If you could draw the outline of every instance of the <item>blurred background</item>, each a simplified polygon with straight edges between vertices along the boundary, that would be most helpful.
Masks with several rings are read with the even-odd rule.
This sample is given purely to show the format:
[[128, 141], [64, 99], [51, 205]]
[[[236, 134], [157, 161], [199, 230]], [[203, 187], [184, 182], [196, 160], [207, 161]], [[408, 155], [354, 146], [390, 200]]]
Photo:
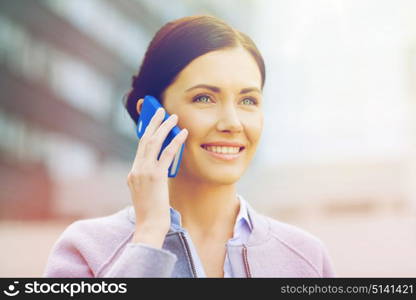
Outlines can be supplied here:
[[202, 0], [198, 1], [126, 0], [33, 0], [0, 1], [0, 277], [24, 277], [41, 276], [51, 247], [65, 228], [74, 220], [108, 215], [128, 205], [130, 198], [126, 180], [137, 146], [134, 124], [122, 106], [122, 96], [130, 87], [132, 75], [137, 72], [147, 46], [156, 31], [168, 21], [188, 15], [206, 13], [219, 17], [250, 36], [256, 42], [266, 61], [265, 112], [265, 127], [260, 146], [252, 164], [239, 183], [239, 192], [260, 212], [300, 227], [316, 235], [326, 244], [339, 277], [416, 277], [416, 1], [410, 0]]

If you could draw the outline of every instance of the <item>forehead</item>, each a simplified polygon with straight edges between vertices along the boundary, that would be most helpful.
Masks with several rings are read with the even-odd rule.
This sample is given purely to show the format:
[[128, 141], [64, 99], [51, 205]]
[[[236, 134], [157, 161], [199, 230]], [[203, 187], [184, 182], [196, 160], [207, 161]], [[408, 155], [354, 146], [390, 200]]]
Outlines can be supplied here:
[[224, 49], [207, 53], [195, 59], [182, 70], [175, 81], [172, 85], [172, 88], [185, 89], [198, 84], [210, 84], [221, 87], [226, 87], [239, 89], [250, 86], [261, 88], [261, 74], [258, 66], [252, 55], [244, 48], [238, 47], [239, 48]]

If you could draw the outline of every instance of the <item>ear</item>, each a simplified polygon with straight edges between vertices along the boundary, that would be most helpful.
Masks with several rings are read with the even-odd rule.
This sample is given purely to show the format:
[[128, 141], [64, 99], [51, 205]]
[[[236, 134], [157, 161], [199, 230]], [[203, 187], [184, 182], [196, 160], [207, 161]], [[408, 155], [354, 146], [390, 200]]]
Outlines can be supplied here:
[[142, 98], [141, 98], [137, 101], [136, 105], [136, 109], [139, 115], [140, 115], [141, 110], [144, 99]]

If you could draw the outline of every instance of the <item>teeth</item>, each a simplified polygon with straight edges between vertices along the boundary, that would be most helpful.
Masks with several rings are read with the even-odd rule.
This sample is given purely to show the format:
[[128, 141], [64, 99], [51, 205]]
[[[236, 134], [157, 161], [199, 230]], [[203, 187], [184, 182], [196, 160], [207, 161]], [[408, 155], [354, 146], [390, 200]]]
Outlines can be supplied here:
[[207, 151], [224, 154], [235, 154], [239, 152], [240, 148], [241, 147], [235, 147], [217, 146], [204, 146], [204, 147]]

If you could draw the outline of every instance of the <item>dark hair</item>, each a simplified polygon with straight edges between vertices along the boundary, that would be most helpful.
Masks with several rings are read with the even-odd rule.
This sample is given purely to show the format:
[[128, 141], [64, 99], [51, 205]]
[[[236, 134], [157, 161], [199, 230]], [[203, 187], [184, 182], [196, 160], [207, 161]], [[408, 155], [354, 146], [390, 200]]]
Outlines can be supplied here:
[[124, 105], [133, 121], [137, 123], [138, 116], [136, 105], [138, 100], [148, 94], [154, 96], [162, 102], [162, 95], [166, 88], [173, 82], [176, 77], [191, 61], [200, 56], [209, 52], [226, 48], [230, 48], [241, 46], [251, 53], [258, 65], [261, 73], [263, 89], [265, 78], [265, 67], [263, 59], [259, 51], [253, 41], [245, 34], [236, 30], [218, 18], [208, 15], [193, 16], [185, 17], [169, 22], [160, 29], [153, 38], [148, 47], [138, 74], [132, 77], [132, 88], [126, 96]]

